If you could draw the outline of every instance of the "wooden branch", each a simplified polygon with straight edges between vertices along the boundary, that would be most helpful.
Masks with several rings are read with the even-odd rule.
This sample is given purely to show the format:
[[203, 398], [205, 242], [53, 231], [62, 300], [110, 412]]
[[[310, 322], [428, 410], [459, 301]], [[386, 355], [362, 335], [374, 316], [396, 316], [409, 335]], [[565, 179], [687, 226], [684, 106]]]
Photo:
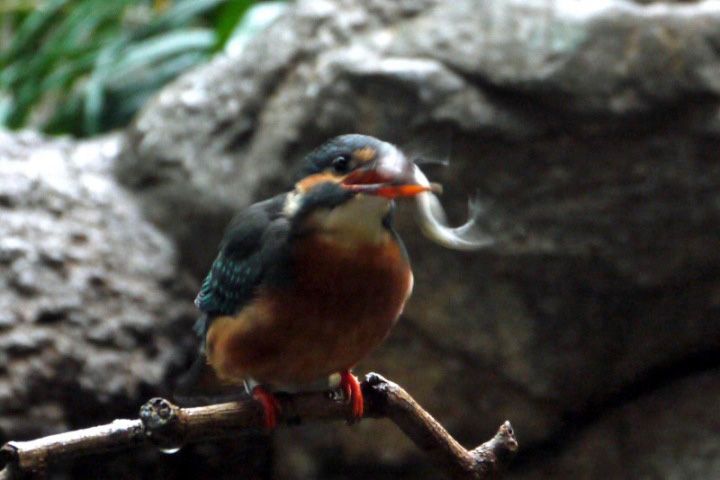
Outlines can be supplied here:
[[[116, 420], [109, 424], [60, 434], [29, 441], [10, 441], [0, 449], [0, 464], [6, 465], [0, 473], [0, 480], [11, 480], [34, 475], [41, 475], [52, 465], [78, 457], [132, 448], [149, 443], [161, 449], [175, 449], [188, 443], [232, 437], [243, 431], [263, 427], [263, 413], [260, 404], [249, 398], [234, 402], [190, 408], [181, 408], [162, 398], [154, 398], [141, 407], [139, 420]], [[493, 477], [511, 459], [518, 447], [511, 425], [506, 420], [493, 438], [472, 450], [466, 450], [428, 413], [420, 407], [404, 389], [376, 374], [372, 373], [367, 375], [362, 387], [365, 400], [365, 417], [390, 419], [452, 479], [481, 479]], [[338, 391], [292, 394], [278, 394], [281, 410], [280, 422], [289, 425], [298, 424], [302, 421], [327, 421], [349, 418], [350, 406]]]

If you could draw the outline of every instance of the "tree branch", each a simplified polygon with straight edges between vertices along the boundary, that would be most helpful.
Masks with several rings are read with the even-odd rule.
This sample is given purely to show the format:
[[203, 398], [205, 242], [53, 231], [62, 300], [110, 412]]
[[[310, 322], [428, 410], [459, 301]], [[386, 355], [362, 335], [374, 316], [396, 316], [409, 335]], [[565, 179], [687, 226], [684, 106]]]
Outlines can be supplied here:
[[[0, 473], [0, 480], [13, 480], [24, 476], [42, 474], [52, 465], [77, 457], [132, 448], [149, 443], [163, 449], [174, 449], [188, 443], [232, 437], [245, 430], [263, 427], [263, 412], [258, 403], [249, 398], [235, 402], [190, 408], [181, 408], [164, 399], [155, 398], [143, 405], [138, 420], [116, 420], [109, 424], [50, 436], [30, 441], [8, 442], [0, 450], [0, 463], [6, 466]], [[390, 419], [452, 479], [481, 479], [493, 477], [511, 459], [518, 447], [511, 425], [506, 420], [493, 438], [472, 450], [465, 449], [401, 387], [377, 374], [367, 374], [362, 386], [366, 404], [365, 417]], [[349, 418], [351, 408], [338, 391], [292, 394], [278, 394], [281, 410], [280, 422], [291, 425], [306, 421], [325, 421]]]

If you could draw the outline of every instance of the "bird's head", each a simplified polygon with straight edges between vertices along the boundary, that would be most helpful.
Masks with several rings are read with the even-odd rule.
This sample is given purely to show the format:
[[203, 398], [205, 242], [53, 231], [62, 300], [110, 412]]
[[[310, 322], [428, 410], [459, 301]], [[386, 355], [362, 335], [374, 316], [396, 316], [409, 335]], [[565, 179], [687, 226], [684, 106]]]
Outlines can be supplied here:
[[293, 191], [288, 197], [285, 207], [286, 215], [300, 219], [324, 232], [345, 236], [347, 240], [371, 241], [380, 239], [384, 233], [383, 225], [390, 212], [394, 198], [413, 197], [432, 188], [427, 185], [420, 185], [416, 180], [414, 164], [394, 145], [366, 135], [351, 134], [335, 137], [309, 154]]
[[298, 191], [307, 192], [317, 185], [326, 182], [336, 183], [349, 192], [380, 197], [390, 200], [401, 197], [412, 197], [430, 188], [420, 185], [416, 182], [414, 166], [396, 146], [369, 136], [356, 134], [349, 134], [333, 138], [306, 156], [296, 187]]

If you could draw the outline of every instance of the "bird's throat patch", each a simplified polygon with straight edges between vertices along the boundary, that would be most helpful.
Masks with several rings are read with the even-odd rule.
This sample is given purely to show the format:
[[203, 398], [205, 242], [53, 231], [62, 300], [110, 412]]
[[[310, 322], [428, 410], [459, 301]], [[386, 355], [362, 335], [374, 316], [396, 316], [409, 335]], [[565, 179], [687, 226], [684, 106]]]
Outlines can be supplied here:
[[309, 226], [312, 231], [341, 246], [353, 248], [363, 245], [376, 245], [387, 241], [390, 234], [383, 224], [383, 220], [390, 208], [390, 203], [385, 199], [378, 197], [359, 195], [349, 201], [332, 209], [319, 209], [311, 214], [307, 220]]

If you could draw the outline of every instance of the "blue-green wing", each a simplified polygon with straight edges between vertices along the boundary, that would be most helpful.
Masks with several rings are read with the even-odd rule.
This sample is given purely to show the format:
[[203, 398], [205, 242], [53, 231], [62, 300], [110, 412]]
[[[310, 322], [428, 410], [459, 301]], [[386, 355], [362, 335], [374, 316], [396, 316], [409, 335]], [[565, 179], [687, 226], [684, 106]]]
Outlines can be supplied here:
[[214, 318], [223, 315], [230, 315], [240, 310], [251, 298], [254, 290], [262, 280], [263, 272], [261, 257], [262, 248], [253, 248], [248, 242], [246, 250], [234, 252], [224, 244], [205, 279], [195, 300], [195, 304], [202, 313], [195, 325], [194, 330], [201, 339], [198, 357], [192, 366], [177, 382], [175, 393], [176, 400], [189, 405], [195, 405], [194, 398], [200, 395], [221, 395], [227, 388], [217, 377], [214, 371], [208, 364], [205, 354], [205, 337]]
[[235, 217], [228, 227], [220, 247], [220, 251], [203, 282], [195, 301], [196, 306], [209, 317], [221, 315], [231, 315], [238, 312], [251, 299], [254, 292], [263, 279], [268, 269], [268, 263], [273, 261], [273, 255], [268, 253], [268, 246], [273, 244], [272, 238], [268, 238], [281, 220], [281, 212], [285, 194], [253, 205]]
[[228, 385], [220, 381], [208, 363], [205, 354], [205, 337], [214, 319], [220, 316], [236, 314], [251, 301], [257, 288], [265, 282], [275, 283], [286, 277], [285, 265], [287, 261], [286, 251], [289, 228], [288, 220], [281, 214], [286, 195], [281, 195], [253, 205], [236, 216], [227, 228], [217, 256], [203, 282], [195, 301], [196, 306], [202, 313], [195, 325], [195, 330], [201, 339], [198, 357], [192, 367], [178, 382], [175, 393], [176, 400], [195, 403], [193, 399], [199, 395], [227, 394]]
[[263, 272], [260, 251], [256, 251], [248, 256], [241, 258], [230, 256], [224, 252], [220, 253], [213, 263], [210, 271], [207, 275], [195, 300], [196, 306], [203, 312], [213, 315], [228, 315], [236, 313], [240, 308], [250, 300], [254, 291], [261, 281]]

